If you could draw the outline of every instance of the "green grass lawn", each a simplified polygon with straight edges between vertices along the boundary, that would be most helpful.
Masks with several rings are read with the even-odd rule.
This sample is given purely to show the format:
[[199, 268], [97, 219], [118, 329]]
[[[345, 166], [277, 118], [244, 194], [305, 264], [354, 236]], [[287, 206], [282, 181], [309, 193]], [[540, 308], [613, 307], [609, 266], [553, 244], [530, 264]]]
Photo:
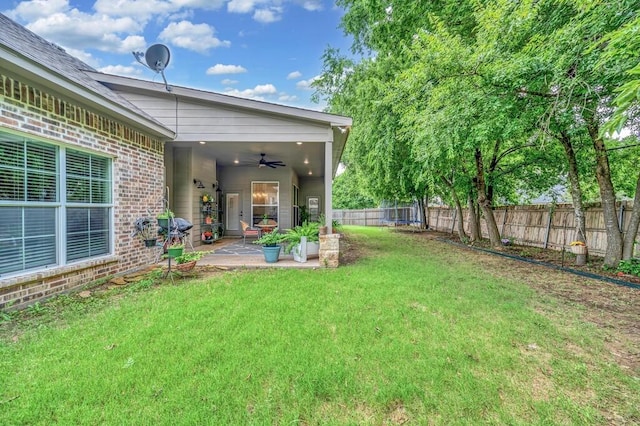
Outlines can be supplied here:
[[[358, 262], [332, 270], [263, 270], [220, 273], [203, 280], [181, 280], [115, 296], [79, 307], [71, 302], [57, 321], [33, 321], [17, 324], [18, 316], [8, 317], [0, 330], [0, 424], [216, 424], [354, 424], [599, 424], [640, 422], [640, 380], [612, 363], [603, 346], [603, 333], [580, 319], [580, 310], [555, 312], [553, 302], [544, 310], [536, 309], [539, 300], [526, 285], [491, 276], [466, 259], [465, 252], [450, 245], [377, 229], [346, 228], [351, 240], [364, 252]], [[31, 309], [47, 312], [47, 303]]]

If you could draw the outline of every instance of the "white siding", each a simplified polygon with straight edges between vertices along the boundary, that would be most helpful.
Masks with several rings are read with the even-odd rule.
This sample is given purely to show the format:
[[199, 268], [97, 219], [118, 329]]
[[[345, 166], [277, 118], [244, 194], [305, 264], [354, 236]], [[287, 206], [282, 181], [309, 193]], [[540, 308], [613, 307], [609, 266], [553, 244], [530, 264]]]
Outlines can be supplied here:
[[208, 104], [201, 104], [168, 98], [161, 98], [134, 93], [120, 92], [122, 96], [177, 133], [175, 141], [196, 141], [203, 140], [215, 142], [267, 142], [271, 141], [284, 142], [323, 142], [327, 140], [329, 128], [328, 123], [320, 123], [314, 124], [307, 120], [285, 117], [274, 114]]

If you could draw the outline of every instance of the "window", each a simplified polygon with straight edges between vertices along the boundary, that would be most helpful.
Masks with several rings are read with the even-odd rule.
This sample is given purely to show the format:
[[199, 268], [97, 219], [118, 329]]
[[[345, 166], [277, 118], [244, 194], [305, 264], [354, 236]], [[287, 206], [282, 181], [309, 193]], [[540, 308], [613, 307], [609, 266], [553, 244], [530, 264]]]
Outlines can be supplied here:
[[254, 225], [258, 224], [265, 219], [275, 221], [276, 224], [279, 223], [279, 182], [252, 182], [252, 224]]
[[110, 211], [111, 191], [110, 161], [108, 159], [77, 151], [67, 150], [66, 163], [66, 197], [68, 205], [66, 212], [66, 224], [67, 238], [66, 251], [68, 260], [76, 260], [108, 254], [110, 245]]
[[292, 215], [293, 225], [301, 225], [300, 217], [299, 200], [299, 190], [298, 186], [294, 185], [293, 184], [292, 191], [293, 196], [292, 211]]
[[72, 261], [110, 253], [110, 237], [112, 233], [111, 212], [111, 161], [106, 158], [87, 153], [0, 133], [0, 274], [12, 273], [65, 264]]

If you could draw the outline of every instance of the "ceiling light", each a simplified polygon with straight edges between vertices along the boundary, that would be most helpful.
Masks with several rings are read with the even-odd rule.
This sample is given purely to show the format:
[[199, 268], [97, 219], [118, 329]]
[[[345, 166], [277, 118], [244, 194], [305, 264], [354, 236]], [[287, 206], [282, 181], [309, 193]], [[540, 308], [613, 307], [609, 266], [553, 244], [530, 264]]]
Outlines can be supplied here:
[[207, 143], [204, 141], [199, 141], [199, 144], [204, 145]]
[[312, 175], [312, 171], [310, 171], [309, 170], [308, 175]]
[[302, 145], [302, 142], [296, 142], [297, 145]]
[[305, 159], [304, 162], [304, 164], [309, 164], [309, 163], [308, 159]]
[[239, 160], [235, 159], [234, 162], [234, 164], [239, 164]]

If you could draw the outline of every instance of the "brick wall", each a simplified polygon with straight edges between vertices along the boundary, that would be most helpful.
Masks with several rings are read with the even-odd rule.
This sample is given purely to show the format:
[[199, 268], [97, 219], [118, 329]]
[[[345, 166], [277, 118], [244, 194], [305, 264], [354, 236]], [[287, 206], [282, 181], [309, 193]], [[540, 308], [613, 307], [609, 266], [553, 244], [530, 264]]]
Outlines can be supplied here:
[[139, 238], [130, 237], [136, 217], [147, 216], [147, 209], [154, 214], [161, 210], [165, 185], [164, 148], [163, 142], [137, 129], [119, 122], [107, 116], [0, 73], [0, 130], [6, 130], [51, 143], [83, 148], [112, 157], [113, 169], [115, 250], [112, 256], [94, 259], [34, 273], [27, 273], [0, 279], [0, 308], [18, 307], [57, 293], [64, 292], [102, 278], [140, 268], [154, 260], [153, 249], [147, 249]]

